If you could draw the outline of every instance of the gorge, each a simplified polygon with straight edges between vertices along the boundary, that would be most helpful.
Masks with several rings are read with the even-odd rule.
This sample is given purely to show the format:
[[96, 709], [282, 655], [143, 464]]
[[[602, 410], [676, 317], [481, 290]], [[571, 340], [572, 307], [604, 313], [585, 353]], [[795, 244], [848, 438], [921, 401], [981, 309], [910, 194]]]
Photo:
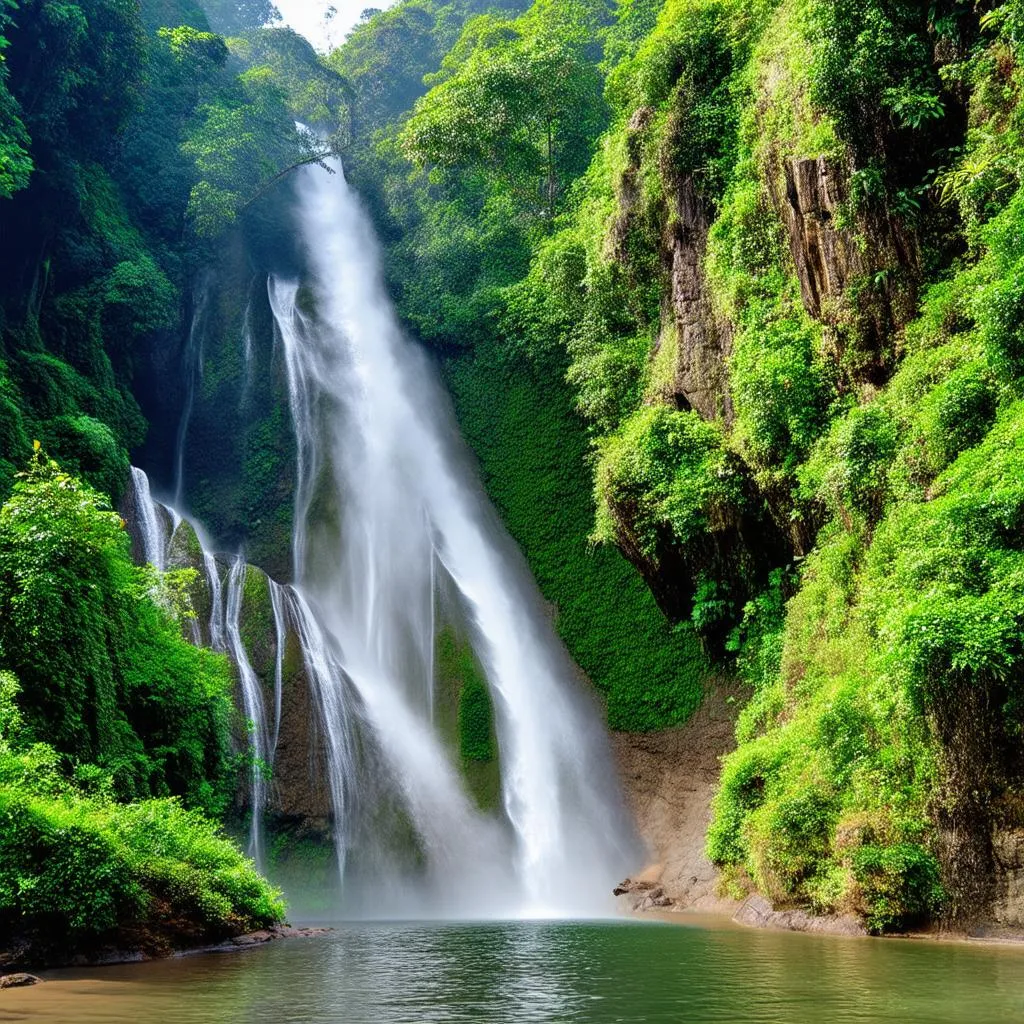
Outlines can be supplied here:
[[[242, 947], [253, 968], [153, 967], [154, 984], [211, 986], [179, 1011], [206, 1023], [241, 976], [278, 1007], [274, 976], [312, 1019], [330, 1019], [332, 999], [379, 1020], [677, 1019], [684, 989], [696, 1019], [737, 1019], [757, 1001], [734, 977], [757, 976], [778, 1020], [857, 1019], [856, 1001], [803, 988], [811, 939], [734, 930], [733, 925], [1014, 943], [1024, 936], [1024, 494], [1020, 469], [1024, 419], [1022, 0], [406, 0], [364, 12], [342, 43], [319, 53], [265, 0], [0, 0], [0, 972]], [[940, 1019], [1014, 1016], [1013, 951], [962, 947], [919, 962], [964, 974]], [[887, 994], [919, 955], [818, 938], [822, 978], [862, 977], [873, 1020], [898, 1019]], [[902, 1019], [938, 1019], [929, 986], [910, 985]], [[286, 918], [337, 926], [315, 949], [283, 928]], [[56, 1001], [93, 985], [89, 972], [54, 976]], [[630, 976], [657, 956], [664, 989], [646, 991]], [[646, 919], [616, 926], [598, 920], [624, 911]], [[139, 1013], [115, 997], [98, 1013]]]

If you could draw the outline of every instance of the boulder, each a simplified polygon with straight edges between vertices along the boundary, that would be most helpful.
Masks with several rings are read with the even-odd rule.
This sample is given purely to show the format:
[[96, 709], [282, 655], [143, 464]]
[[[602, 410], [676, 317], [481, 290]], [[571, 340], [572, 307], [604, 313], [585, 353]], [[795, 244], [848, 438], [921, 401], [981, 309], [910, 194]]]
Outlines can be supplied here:
[[8, 988], [26, 987], [42, 983], [42, 979], [36, 976], [25, 973], [11, 973], [13, 974], [0, 975], [0, 990]]

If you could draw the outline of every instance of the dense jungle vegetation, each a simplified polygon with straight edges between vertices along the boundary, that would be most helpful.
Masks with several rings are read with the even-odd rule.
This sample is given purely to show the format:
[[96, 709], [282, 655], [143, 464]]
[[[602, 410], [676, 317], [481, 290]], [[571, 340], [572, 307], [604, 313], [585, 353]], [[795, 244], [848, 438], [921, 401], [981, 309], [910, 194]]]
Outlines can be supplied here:
[[[247, 71], [194, 5], [107, 0], [0, 3], [0, 470], [0, 876], [0, 949], [16, 956], [55, 959], [104, 948], [160, 950], [217, 939], [281, 920], [282, 902], [218, 825], [234, 799], [246, 754], [233, 751], [231, 735], [239, 732], [227, 659], [186, 643], [181, 626], [191, 615], [188, 572], [163, 576], [133, 564], [125, 526], [112, 508], [128, 481], [128, 450], [139, 445], [147, 429], [131, 387], [143, 337], [171, 345], [180, 332], [189, 280], [208, 256], [211, 238], [282, 169], [319, 151], [320, 144], [294, 130], [296, 104], [269, 66]], [[210, 12], [225, 31], [256, 28], [274, 12], [271, 4], [224, 4]]]
[[[755, 888], [779, 903], [860, 914], [874, 931], [983, 914], [992, 897], [994, 832], [1023, 823], [1024, 411], [1024, 164], [1022, 0], [554, 0], [506, 2], [411, 0], [366, 16], [339, 49], [323, 57], [275, 20], [270, 3], [209, 3], [205, 13], [186, 0], [0, 0], [0, 534], [1, 802], [16, 827], [0, 843], [0, 929], [27, 918], [42, 935], [142, 919], [163, 901], [189, 900], [212, 929], [281, 915], [274, 896], [212, 829], [232, 790], [230, 675], [219, 659], [180, 640], [186, 583], [134, 568], [112, 512], [147, 428], [136, 383], [151, 352], [176, 351], [188, 330], [194, 280], [239, 223], [250, 239], [279, 233], [290, 167], [338, 151], [379, 226], [391, 288], [409, 329], [436, 354], [491, 494], [530, 562], [570, 651], [604, 696], [613, 728], [645, 730], [686, 721], [713, 672], [738, 672], [751, 686], [716, 804], [707, 849], [735, 894]], [[466, 709], [461, 725], [467, 750], [486, 750], [484, 719]], [[71, 834], [64, 859], [23, 860], [26, 848]], [[114, 901], [83, 915], [61, 880], [81, 876], [82, 898]], [[143, 850], [135, 832], [158, 820], [166, 853]]]

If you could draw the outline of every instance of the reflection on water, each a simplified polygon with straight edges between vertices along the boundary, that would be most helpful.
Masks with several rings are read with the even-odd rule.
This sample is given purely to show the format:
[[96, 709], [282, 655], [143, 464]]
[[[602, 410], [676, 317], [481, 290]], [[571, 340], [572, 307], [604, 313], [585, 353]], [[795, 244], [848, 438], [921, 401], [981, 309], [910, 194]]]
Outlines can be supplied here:
[[31, 989], [0, 992], [0, 1021], [160, 1024], [319, 1024], [324, 1021], [351, 1024], [629, 1024], [633, 1022], [757, 1022], [761, 1024], [838, 1024], [868, 1022], [1001, 1024], [1024, 1020], [1024, 949], [839, 939], [733, 929], [719, 930], [644, 923], [523, 923], [481, 925], [391, 924], [343, 926], [329, 939], [291, 940], [248, 952], [111, 968], [86, 973], [52, 972], [46, 985]]

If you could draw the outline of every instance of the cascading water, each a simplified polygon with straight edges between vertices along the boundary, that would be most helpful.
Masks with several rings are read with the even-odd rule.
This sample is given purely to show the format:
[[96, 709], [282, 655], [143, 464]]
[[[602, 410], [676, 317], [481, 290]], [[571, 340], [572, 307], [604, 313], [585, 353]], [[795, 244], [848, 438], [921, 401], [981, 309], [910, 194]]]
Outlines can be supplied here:
[[183, 363], [185, 374], [185, 397], [177, 433], [175, 456], [175, 488], [173, 505], [177, 508], [182, 508], [185, 485], [185, 453], [197, 391], [202, 377], [205, 333], [205, 324], [210, 292], [210, 278], [206, 275], [201, 278], [194, 295], [192, 321], [185, 348]]
[[[258, 865], [263, 866], [263, 819], [266, 803], [266, 781], [265, 772], [269, 764], [270, 746], [261, 683], [253, 669], [241, 635], [241, 615], [245, 583], [248, 568], [243, 557], [239, 554], [231, 566], [223, 617], [223, 638], [227, 650], [238, 672], [243, 708], [246, 719], [246, 730], [249, 735], [249, 748], [253, 761], [251, 773], [250, 798], [251, 822], [249, 852]], [[215, 607], [221, 602], [215, 601]]]
[[162, 572], [166, 567], [166, 554], [170, 538], [165, 526], [166, 511], [152, 498], [149, 480], [146, 474], [136, 467], [131, 467], [131, 476], [138, 531], [141, 536], [144, 560]]
[[[145, 560], [162, 572], [173, 565], [176, 530], [187, 521], [201, 550], [203, 572], [210, 603], [206, 640], [211, 649], [229, 655], [238, 674], [242, 708], [245, 717], [249, 752], [252, 759], [249, 798], [251, 817], [248, 851], [258, 865], [263, 866], [263, 817], [267, 800], [266, 769], [271, 765], [280, 723], [282, 670], [287, 623], [284, 613], [284, 588], [270, 580], [275, 624], [275, 714], [271, 741], [260, 681], [252, 667], [241, 633], [242, 610], [248, 567], [240, 554], [231, 563], [225, 588], [219, 564], [198, 524], [184, 519], [175, 509], [153, 499], [148, 476], [139, 468], [131, 467], [133, 526], [140, 539]], [[198, 645], [205, 639], [199, 621], [191, 620], [192, 641]]]
[[[299, 225], [307, 252], [311, 293], [302, 295], [297, 282], [271, 278], [269, 295], [285, 356], [298, 456], [294, 541], [296, 586], [292, 595], [311, 631], [302, 637], [308, 663], [315, 648], [317, 690], [331, 763], [331, 785], [341, 854], [358, 854], [366, 830], [352, 826], [367, 813], [363, 790], [371, 773], [376, 798], [388, 794], [413, 831], [418, 849], [413, 889], [426, 913], [579, 913], [597, 910], [634, 853], [631, 830], [618, 798], [607, 741], [596, 709], [578, 687], [576, 670], [557, 639], [521, 556], [491, 509], [469, 464], [443, 393], [424, 354], [403, 336], [381, 280], [373, 233], [344, 177], [313, 167], [299, 172]], [[485, 815], [473, 803], [432, 720], [436, 598], [440, 574], [452, 584], [491, 692], [499, 747], [503, 815]], [[387, 885], [385, 855], [379, 851], [372, 876], [378, 904]], [[372, 774], [360, 758], [363, 743], [374, 748]], [[394, 891], [410, 896], [393, 878]]]
[[269, 584], [275, 635], [275, 658], [273, 684], [274, 722], [269, 745], [269, 756], [271, 764], [278, 745], [282, 713], [284, 660], [288, 621], [287, 616], [287, 593], [285, 588], [274, 580], [270, 580]]
[[[294, 586], [268, 581], [274, 649], [271, 678], [257, 676], [242, 638], [247, 565], [241, 555], [219, 560], [195, 523], [211, 610], [205, 629], [193, 622], [194, 639], [229, 654], [237, 671], [253, 766], [249, 787], [251, 855], [263, 859], [263, 815], [272, 799], [264, 768], [275, 764], [281, 731], [286, 646], [297, 643], [314, 714], [310, 758], [325, 774], [346, 911], [355, 914], [466, 916], [593, 913], [605, 910], [610, 887], [633, 864], [637, 847], [619, 796], [600, 714], [579, 683], [577, 670], [557, 639], [524, 561], [490, 507], [458, 435], [444, 392], [423, 352], [403, 335], [382, 284], [372, 231], [344, 177], [310, 167], [298, 175], [299, 227], [307, 252], [308, 284], [271, 277], [267, 288], [285, 368], [296, 447], [293, 544]], [[455, 620], [466, 634], [490, 691], [498, 743], [501, 807], [486, 812], [469, 793], [461, 767], [437, 718], [436, 657], [439, 629]], [[158, 569], [181, 564], [174, 543], [182, 516], [153, 499], [145, 473], [132, 471], [138, 547]], [[176, 450], [175, 483], [180, 508], [185, 471], [184, 450], [203, 361], [207, 285], [201, 284], [186, 353], [186, 393]], [[253, 367], [252, 296], [242, 334], [246, 392]]]

